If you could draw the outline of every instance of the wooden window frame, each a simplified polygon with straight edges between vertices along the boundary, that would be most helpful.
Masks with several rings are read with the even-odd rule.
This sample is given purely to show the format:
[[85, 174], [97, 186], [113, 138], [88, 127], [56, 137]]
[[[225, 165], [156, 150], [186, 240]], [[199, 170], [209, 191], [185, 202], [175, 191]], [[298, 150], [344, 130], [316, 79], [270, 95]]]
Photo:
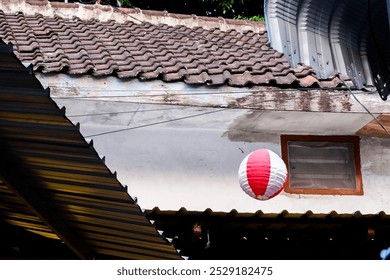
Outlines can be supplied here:
[[288, 149], [288, 142], [294, 142], [298, 141], [303, 142], [323, 142], [346, 143], [353, 143], [353, 149], [355, 165], [355, 178], [356, 184], [355, 189], [317, 189], [313, 188], [309, 189], [303, 188], [290, 188], [290, 183], [288, 178], [284, 188], [285, 192], [293, 194], [310, 194], [333, 195], [363, 195], [363, 189], [361, 168], [360, 151], [360, 138], [357, 136], [318, 136], [296, 135], [281, 135], [281, 146], [282, 158], [287, 166], [287, 170], [289, 170]]

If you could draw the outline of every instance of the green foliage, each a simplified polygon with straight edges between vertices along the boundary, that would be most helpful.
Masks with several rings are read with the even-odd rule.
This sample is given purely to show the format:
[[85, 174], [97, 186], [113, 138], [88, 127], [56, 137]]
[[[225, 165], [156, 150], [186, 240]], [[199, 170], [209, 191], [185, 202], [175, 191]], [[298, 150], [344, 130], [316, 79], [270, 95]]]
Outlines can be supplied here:
[[265, 20], [264, 16], [260, 15], [250, 16], [251, 17], [246, 17], [239, 15], [235, 17], [235, 19], [244, 20], [255, 21], [260, 22], [264, 22]]
[[131, 1], [129, 0], [119, 0], [119, 3], [120, 1], [122, 7], [126, 7], [128, 8], [132, 7]]
[[236, 0], [238, 1], [232, 0], [210, 0], [211, 2], [216, 3], [218, 7], [222, 9], [222, 13], [225, 14], [228, 12], [236, 13], [235, 12], [234, 6], [235, 2], [238, 3], [243, 4], [244, 2], [244, 0]]
[[245, 20], [262, 21], [263, 19], [263, 12], [264, 2], [261, 0], [120, 0], [122, 7], [136, 7], [141, 9], [162, 11], [165, 10], [172, 13], [187, 14], [193, 14], [201, 16], [207, 16], [216, 17], [221, 16], [226, 18], [247, 19]]

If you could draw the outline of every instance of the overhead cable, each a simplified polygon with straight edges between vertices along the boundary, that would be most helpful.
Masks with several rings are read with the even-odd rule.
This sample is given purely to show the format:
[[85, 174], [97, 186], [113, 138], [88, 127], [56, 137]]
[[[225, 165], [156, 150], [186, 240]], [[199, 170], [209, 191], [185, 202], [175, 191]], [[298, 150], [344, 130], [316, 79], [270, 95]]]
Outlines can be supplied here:
[[163, 121], [156, 122], [148, 124], [131, 127], [120, 129], [113, 130], [105, 132], [93, 134], [85, 136], [87, 138], [94, 137], [111, 134], [116, 133], [133, 130], [136, 129], [148, 127], [162, 124], [169, 123], [182, 120], [187, 119], [193, 118], [205, 115], [212, 114], [224, 111], [228, 109], [229, 108], [224, 108], [222, 109], [216, 110], [208, 112], [205, 112], [177, 118]]
[[370, 111], [356, 96], [355, 94], [347, 84], [346, 82], [342, 80], [344, 84], [347, 88], [352, 96], [356, 101], [356, 102], [360, 104], [363, 108], [378, 124], [390, 137], [390, 133], [389, 131], [377, 117], [373, 114]]

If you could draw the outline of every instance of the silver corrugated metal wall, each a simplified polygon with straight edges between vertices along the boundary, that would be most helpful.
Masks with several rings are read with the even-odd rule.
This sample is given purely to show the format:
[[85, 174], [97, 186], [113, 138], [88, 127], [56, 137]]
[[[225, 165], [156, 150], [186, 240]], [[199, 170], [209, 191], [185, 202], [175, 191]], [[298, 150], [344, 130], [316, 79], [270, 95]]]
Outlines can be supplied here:
[[356, 88], [362, 88], [371, 85], [375, 85], [382, 99], [386, 100], [389, 93], [390, 74], [390, 48], [386, 47], [390, 44], [389, 18], [388, 13], [390, 0], [330, 0], [326, 1], [316, 0], [265, 0], [265, 12], [268, 31], [271, 46], [285, 54], [292, 66], [296, 67], [300, 62], [312, 66], [321, 78], [327, 78], [339, 73], [348, 75], [353, 81]]

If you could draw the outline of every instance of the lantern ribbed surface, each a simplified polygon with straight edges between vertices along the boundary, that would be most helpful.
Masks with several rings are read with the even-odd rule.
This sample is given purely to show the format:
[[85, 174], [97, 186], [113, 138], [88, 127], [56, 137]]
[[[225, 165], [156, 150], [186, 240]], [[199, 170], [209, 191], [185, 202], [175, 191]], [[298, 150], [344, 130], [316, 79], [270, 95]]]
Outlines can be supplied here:
[[274, 197], [282, 191], [287, 178], [287, 169], [283, 160], [275, 153], [267, 149], [259, 149], [249, 154], [242, 162], [239, 168], [238, 176], [239, 178], [239, 183], [244, 192], [255, 199], [262, 200], [267, 200]]

